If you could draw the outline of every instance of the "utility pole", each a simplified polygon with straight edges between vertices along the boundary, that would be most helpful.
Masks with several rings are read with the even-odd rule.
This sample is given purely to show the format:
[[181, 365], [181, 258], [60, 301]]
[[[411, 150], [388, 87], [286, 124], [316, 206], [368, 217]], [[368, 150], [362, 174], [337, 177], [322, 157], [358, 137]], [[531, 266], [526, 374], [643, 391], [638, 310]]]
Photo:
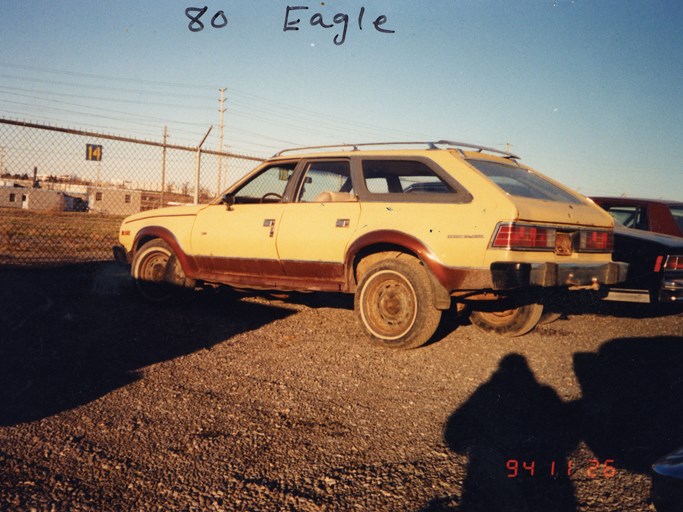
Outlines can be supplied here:
[[226, 110], [224, 106], [225, 100], [224, 94], [226, 89], [224, 88], [219, 89], [220, 94], [219, 105], [220, 103], [219, 114], [219, 145], [218, 149], [219, 153], [218, 158], [217, 181], [217, 188], [216, 195], [220, 194], [222, 189], [221, 183], [222, 175], [222, 162], [223, 140], [223, 115]]
[[166, 168], [167, 132], [167, 124], [164, 127], [163, 137], [162, 158], [161, 180], [160, 203], [160, 207], [164, 207], [165, 181]]
[[194, 200], [194, 205], [199, 205], [200, 174], [201, 160], [201, 148], [208, 136], [213, 126], [212, 124], [208, 130], [202, 140], [199, 144], [196, 149], [195, 181]]

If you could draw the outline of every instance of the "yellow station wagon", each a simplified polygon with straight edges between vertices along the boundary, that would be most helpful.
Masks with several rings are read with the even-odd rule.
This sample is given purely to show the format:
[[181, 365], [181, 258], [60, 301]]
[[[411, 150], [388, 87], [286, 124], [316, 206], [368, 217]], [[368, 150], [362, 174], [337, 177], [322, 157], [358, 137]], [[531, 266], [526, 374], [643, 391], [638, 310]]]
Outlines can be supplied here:
[[128, 263], [141, 292], [150, 299], [164, 299], [172, 286], [190, 288], [219, 284], [259, 290], [344, 292], [355, 294], [355, 314], [371, 340], [389, 347], [414, 348], [430, 340], [444, 311], [467, 304], [472, 323], [485, 330], [513, 336], [527, 333], [541, 321], [545, 294], [617, 283], [626, 277], [626, 264], [612, 261], [613, 225], [612, 217], [579, 194], [521, 164], [517, 156], [490, 148], [448, 141], [421, 143], [381, 143], [292, 149], [279, 152], [231, 187], [209, 205], [166, 208], [134, 214], [123, 221], [115, 254]]

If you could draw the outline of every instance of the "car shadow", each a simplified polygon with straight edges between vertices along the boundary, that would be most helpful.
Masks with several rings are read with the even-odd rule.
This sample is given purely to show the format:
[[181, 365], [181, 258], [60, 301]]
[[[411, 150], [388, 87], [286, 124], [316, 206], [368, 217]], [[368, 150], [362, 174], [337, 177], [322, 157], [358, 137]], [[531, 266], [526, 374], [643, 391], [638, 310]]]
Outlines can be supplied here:
[[604, 301], [596, 309], [596, 313], [601, 315], [628, 318], [654, 318], [677, 315], [683, 315], [683, 303], [661, 303], [649, 304], [624, 302]]
[[354, 310], [354, 295], [349, 293], [321, 292], [264, 292], [262, 293], [254, 292], [249, 293], [259, 295], [267, 299], [284, 299], [289, 303], [303, 305], [313, 309], [324, 308], [328, 308], [350, 310]]
[[[349, 293], [314, 292], [310, 293], [292, 292], [285, 293], [271, 292], [264, 292], [257, 295], [262, 296], [267, 299], [273, 299], [286, 298], [287, 302], [304, 305], [313, 309], [324, 308], [342, 309], [350, 311], [354, 311], [354, 295]], [[422, 347], [430, 346], [439, 342], [454, 332], [457, 328], [468, 324], [467, 313], [457, 309], [458, 308], [454, 301], [450, 308], [442, 312], [442, 316], [439, 324], [435, 332], [432, 336]]]
[[[572, 484], [566, 476], [574, 462], [568, 459], [581, 441], [591, 450], [602, 471], [620, 470], [648, 475], [653, 462], [683, 445], [683, 337], [670, 336], [647, 338], [620, 338], [607, 341], [595, 352], [573, 354], [574, 371], [582, 391], [582, 399], [564, 403], [553, 389], [538, 382], [523, 356], [511, 353], [502, 358], [497, 369], [448, 419], [444, 427], [444, 441], [453, 452], [468, 456], [467, 473], [460, 495], [439, 496], [432, 499], [421, 512], [452, 511], [468, 512], [501, 511], [577, 511], [577, 503]], [[574, 473], [588, 470], [575, 468]]]
[[683, 303], [645, 303], [610, 301], [601, 298], [604, 293], [587, 291], [574, 291], [554, 296], [549, 296], [545, 305], [545, 311], [561, 313], [566, 316], [576, 315], [593, 314], [601, 316], [611, 316], [621, 318], [655, 318], [683, 314]]
[[56, 268], [0, 269], [0, 425], [9, 425], [36, 420], [89, 402], [141, 378], [141, 369], [146, 366], [210, 348], [233, 337], [290, 315], [294, 311], [251, 301], [241, 301], [234, 296], [201, 292], [194, 297], [171, 304], [154, 304], [143, 301], [135, 291], [126, 268], [110, 262], [64, 266]]
[[639, 473], [649, 473], [651, 464], [664, 455], [683, 445], [683, 337], [670, 336], [649, 338], [624, 338], [608, 341], [596, 352], [574, 354], [574, 369], [581, 388], [583, 397], [580, 402], [582, 423], [581, 428], [582, 437], [598, 458], [615, 460], [615, 466]]

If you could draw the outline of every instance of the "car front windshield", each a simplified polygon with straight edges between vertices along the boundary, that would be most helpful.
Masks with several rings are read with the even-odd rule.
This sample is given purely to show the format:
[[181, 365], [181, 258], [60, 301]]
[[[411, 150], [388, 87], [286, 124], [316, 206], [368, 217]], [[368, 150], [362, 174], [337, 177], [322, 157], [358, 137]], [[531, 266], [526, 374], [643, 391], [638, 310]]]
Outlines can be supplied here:
[[674, 219], [680, 231], [683, 233], [683, 206], [673, 205], [668, 207], [669, 208]]
[[557, 202], [576, 204], [583, 203], [580, 199], [527, 169], [507, 164], [485, 160], [469, 159], [469, 163], [485, 175], [506, 193], [513, 196]]

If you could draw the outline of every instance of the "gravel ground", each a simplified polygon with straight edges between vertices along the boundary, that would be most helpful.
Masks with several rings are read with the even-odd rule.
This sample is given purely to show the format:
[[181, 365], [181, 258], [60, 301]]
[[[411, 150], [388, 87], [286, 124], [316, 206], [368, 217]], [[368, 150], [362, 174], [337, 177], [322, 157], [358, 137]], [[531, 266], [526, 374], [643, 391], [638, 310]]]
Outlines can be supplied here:
[[411, 351], [394, 351], [370, 346], [355, 321], [349, 296], [297, 294], [287, 298], [241, 296], [223, 291], [200, 293], [187, 302], [163, 306], [146, 304], [137, 298], [120, 267], [108, 264], [37, 270], [5, 270], [0, 279], [0, 510], [177, 510], [292, 510], [463, 511], [486, 510], [543, 511], [652, 511], [649, 466], [658, 457], [683, 444], [683, 386], [680, 376], [683, 347], [683, 314], [675, 311], [665, 314], [629, 305], [577, 307], [566, 317], [517, 339], [484, 334], [452, 313], [431, 345]]

